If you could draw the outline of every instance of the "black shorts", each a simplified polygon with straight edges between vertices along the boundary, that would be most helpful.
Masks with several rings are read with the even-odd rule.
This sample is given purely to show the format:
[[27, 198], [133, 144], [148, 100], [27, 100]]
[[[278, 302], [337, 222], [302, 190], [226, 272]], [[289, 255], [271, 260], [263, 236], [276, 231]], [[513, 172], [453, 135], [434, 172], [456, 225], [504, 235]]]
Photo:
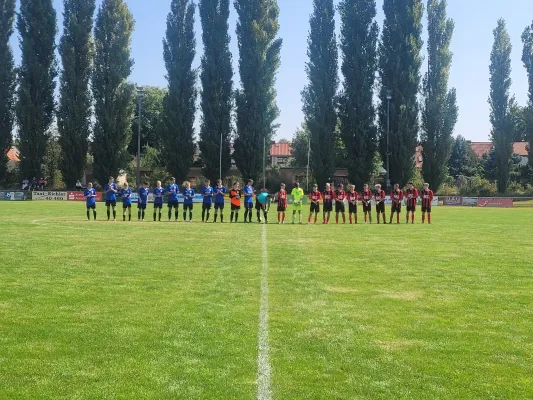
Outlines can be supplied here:
[[345, 204], [342, 202], [339, 201], [335, 203], [335, 212], [338, 213], [345, 213]]
[[154, 209], [159, 209], [157, 208], [161, 209], [163, 208], [163, 204], [161, 203], [154, 203]]
[[184, 211], [188, 210], [192, 211], [193, 209], [193, 204], [191, 203], [192, 204], [188, 204], [184, 203], [183, 205], [183, 209]]
[[416, 210], [416, 206], [409, 206], [409, 204], [406, 208], [407, 212], [415, 212]]
[[331, 212], [333, 208], [333, 204], [331, 203], [325, 203], [324, 202], [323, 207], [324, 212]]
[[402, 207], [401, 203], [396, 203], [398, 204], [393, 203], [391, 207], [391, 212], [394, 213], [401, 213], [401, 207]]
[[245, 202], [244, 204], [244, 208], [247, 209], [252, 209], [254, 205], [252, 202]]
[[131, 203], [129, 204], [123, 203], [123, 209], [131, 208]]
[[212, 204], [208, 203], [202, 203], [202, 210], [210, 210], [212, 208]]
[[86, 206], [88, 210], [91, 209], [95, 210], [96, 209], [96, 205], [88, 205]]
[[168, 203], [168, 207], [171, 208], [173, 207], [178, 208], [179, 206], [179, 204], [177, 200], [175, 201], [169, 201]]
[[217, 210], [219, 210], [217, 209], [223, 210], [225, 205], [224, 203], [215, 203], [214, 205], [214, 209]]
[[365, 204], [367, 203], [363, 203], [363, 212], [371, 212], [371, 203]]
[[385, 203], [383, 202], [380, 202], [376, 203], [376, 212], [379, 213], [384, 213], [385, 211]]
[[280, 212], [285, 212], [287, 207], [286, 206], [282, 206], [278, 205], [277, 207], [277, 211]]
[[352, 214], [357, 214], [357, 205], [350, 203], [349, 204], [349, 213]]
[[265, 205], [260, 203], [261, 202], [257, 201], [255, 203], [255, 209], [257, 210], [261, 210], [265, 208]]
[[310, 206], [310, 213], [319, 213], [320, 211], [320, 207], [319, 203], [311, 203]]
[[426, 212], [431, 213], [431, 206], [427, 207], [422, 206], [422, 212], [424, 213]]
[[239, 211], [241, 207], [239, 206], [241, 205], [236, 205], [232, 203], [231, 206], [231, 211]]
[[145, 210], [147, 205], [145, 204], [140, 204], [139, 202], [138, 207], [138, 209]]
[[111, 206], [115, 207], [116, 205], [116, 200], [106, 200], [106, 206]]

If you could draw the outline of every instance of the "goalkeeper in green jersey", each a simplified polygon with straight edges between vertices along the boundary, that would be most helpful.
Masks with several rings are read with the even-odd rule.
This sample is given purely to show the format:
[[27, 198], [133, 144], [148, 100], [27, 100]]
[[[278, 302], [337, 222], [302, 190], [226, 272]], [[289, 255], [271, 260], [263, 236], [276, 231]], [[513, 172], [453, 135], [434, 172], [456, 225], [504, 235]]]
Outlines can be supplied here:
[[295, 186], [292, 190], [291, 194], [293, 198], [293, 210], [292, 223], [294, 224], [295, 222], [296, 212], [298, 212], [298, 218], [299, 224], [302, 224], [302, 199], [304, 195], [304, 191], [300, 187], [299, 183], [295, 183]]

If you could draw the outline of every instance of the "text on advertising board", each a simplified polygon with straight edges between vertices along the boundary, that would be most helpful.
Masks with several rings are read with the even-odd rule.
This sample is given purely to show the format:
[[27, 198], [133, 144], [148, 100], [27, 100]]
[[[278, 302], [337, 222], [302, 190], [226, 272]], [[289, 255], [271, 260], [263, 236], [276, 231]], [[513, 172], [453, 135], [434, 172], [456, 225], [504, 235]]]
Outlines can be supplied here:
[[32, 192], [32, 200], [45, 201], [58, 201], [67, 200], [67, 192], [45, 191], [36, 191]]

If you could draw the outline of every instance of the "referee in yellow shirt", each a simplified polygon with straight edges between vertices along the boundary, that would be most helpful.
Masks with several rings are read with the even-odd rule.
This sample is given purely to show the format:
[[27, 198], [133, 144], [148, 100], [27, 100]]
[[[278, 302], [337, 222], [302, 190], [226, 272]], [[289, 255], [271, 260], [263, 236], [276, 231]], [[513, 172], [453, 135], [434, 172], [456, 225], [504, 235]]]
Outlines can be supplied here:
[[293, 198], [293, 209], [292, 224], [296, 223], [295, 222], [295, 218], [297, 210], [298, 212], [298, 216], [299, 224], [302, 224], [302, 199], [304, 195], [304, 191], [300, 187], [299, 183], [297, 182], [292, 190], [291, 194]]

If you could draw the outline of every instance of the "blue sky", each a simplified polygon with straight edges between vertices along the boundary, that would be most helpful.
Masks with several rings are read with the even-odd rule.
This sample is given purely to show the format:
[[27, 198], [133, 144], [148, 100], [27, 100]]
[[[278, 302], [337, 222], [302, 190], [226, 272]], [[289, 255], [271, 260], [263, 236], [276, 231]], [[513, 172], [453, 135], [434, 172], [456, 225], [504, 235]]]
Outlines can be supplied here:
[[[506, 19], [513, 46], [512, 61], [512, 90], [520, 104], [525, 104], [527, 93], [527, 76], [521, 60], [521, 33], [533, 20], [533, 0], [448, 0], [448, 15], [455, 20], [456, 28], [451, 48], [454, 54], [450, 83], [457, 89], [459, 108], [459, 120], [454, 132], [474, 141], [487, 141], [490, 133], [489, 110], [487, 101], [489, 93], [489, 74], [488, 69], [490, 53], [493, 40], [492, 32], [499, 17]], [[280, 11], [280, 35], [283, 39], [280, 70], [277, 79], [278, 105], [281, 111], [277, 138], [290, 139], [303, 118], [300, 93], [306, 83], [305, 67], [309, 15], [312, 11], [312, 0], [278, 0]], [[132, 55], [136, 63], [130, 80], [141, 85], [166, 86], [164, 62], [162, 56], [162, 40], [166, 27], [166, 16], [170, 8], [170, 0], [126, 0], [137, 22], [132, 41]], [[236, 12], [231, 6], [230, 28], [235, 76], [233, 81], [238, 84], [238, 54], [235, 36]], [[202, 51], [200, 20], [197, 12], [196, 24], [197, 42], [197, 55], [194, 65], [198, 66]], [[62, 0], [53, 0], [58, 13], [59, 35], [62, 27]], [[383, 21], [382, 0], [377, 0], [378, 11], [377, 20], [381, 27]], [[12, 41], [18, 63], [18, 36], [14, 35]]]

